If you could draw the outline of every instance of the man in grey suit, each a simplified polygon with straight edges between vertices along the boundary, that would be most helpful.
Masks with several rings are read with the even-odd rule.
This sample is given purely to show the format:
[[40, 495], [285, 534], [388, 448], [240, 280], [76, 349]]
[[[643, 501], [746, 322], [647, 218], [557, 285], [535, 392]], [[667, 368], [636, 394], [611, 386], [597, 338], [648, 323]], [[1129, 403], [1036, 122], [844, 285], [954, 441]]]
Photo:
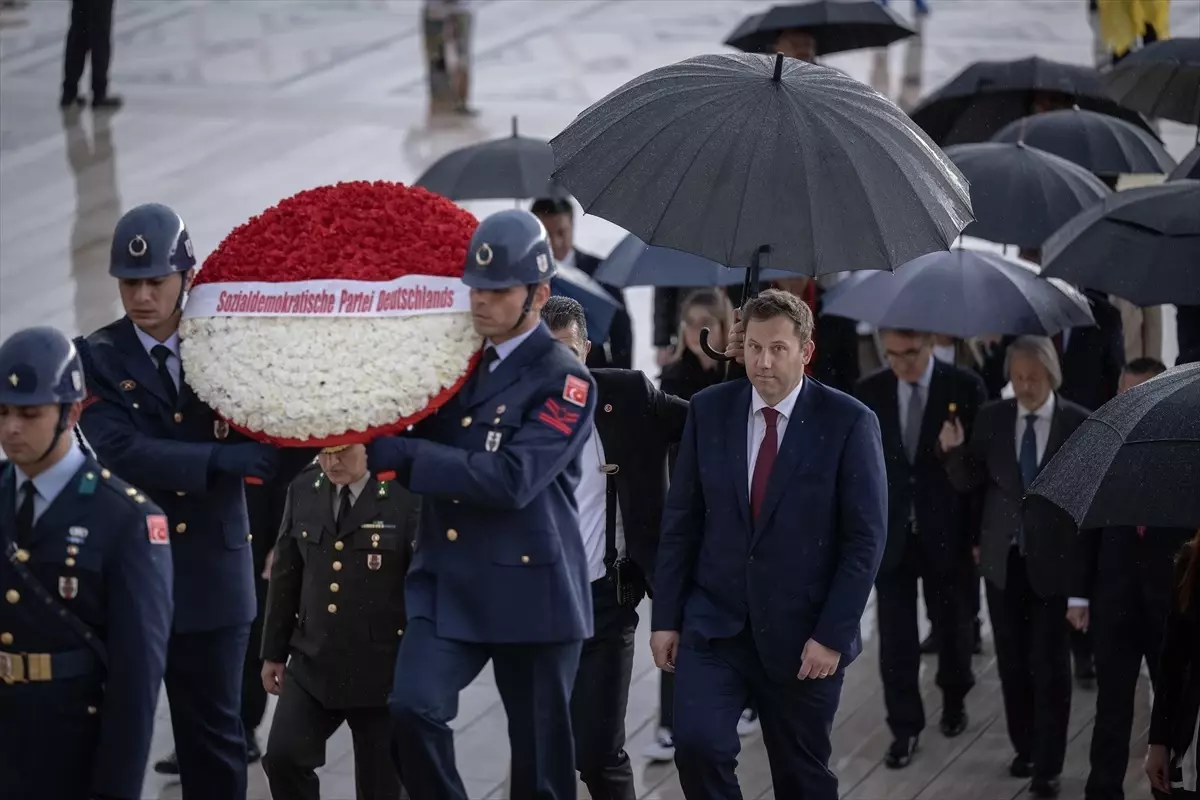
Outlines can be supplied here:
[[1056, 797], [1065, 754], [1071, 691], [1069, 628], [1064, 623], [1071, 572], [1064, 567], [1072, 557], [1075, 530], [1022, 510], [1025, 489], [1074, 430], [1089, 416], [1086, 410], [1056, 395], [1063, 380], [1056, 349], [1048, 337], [1020, 336], [1009, 345], [1004, 370], [1017, 396], [982, 406], [969, 442], [958, 419], [944, 424], [939, 437], [951, 481], [960, 491], [983, 490], [984, 510], [976, 554], [986, 586], [1010, 739], [1017, 754], [1009, 769], [1013, 777], [1033, 777], [1031, 790], [1036, 797]]

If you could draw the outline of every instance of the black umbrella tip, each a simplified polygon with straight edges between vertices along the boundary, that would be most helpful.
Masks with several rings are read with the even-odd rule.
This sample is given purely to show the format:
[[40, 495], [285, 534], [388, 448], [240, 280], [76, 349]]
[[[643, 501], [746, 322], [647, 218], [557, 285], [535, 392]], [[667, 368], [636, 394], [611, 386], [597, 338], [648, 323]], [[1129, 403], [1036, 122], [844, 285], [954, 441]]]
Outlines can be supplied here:
[[777, 53], [773, 77], [773, 80], [779, 82], [781, 78], [784, 56], [782, 53]]

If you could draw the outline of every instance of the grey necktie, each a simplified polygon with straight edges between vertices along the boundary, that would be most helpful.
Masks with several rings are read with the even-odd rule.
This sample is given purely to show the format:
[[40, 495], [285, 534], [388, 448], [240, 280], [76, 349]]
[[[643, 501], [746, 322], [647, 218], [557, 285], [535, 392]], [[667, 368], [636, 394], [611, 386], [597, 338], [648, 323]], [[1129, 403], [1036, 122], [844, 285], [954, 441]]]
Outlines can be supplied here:
[[903, 434], [903, 443], [909, 462], [915, 462], [922, 423], [924, 407], [924, 401], [921, 384], [916, 383], [910, 383], [910, 394]]

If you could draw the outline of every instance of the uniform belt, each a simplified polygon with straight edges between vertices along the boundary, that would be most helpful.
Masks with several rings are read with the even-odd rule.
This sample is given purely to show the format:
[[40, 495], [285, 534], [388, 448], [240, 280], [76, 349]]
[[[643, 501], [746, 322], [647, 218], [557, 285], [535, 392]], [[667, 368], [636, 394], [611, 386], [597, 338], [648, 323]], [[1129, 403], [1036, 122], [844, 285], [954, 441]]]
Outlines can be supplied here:
[[97, 672], [98, 663], [94, 654], [88, 649], [77, 650], [55, 653], [12, 653], [0, 651], [0, 681], [7, 685], [84, 677]]

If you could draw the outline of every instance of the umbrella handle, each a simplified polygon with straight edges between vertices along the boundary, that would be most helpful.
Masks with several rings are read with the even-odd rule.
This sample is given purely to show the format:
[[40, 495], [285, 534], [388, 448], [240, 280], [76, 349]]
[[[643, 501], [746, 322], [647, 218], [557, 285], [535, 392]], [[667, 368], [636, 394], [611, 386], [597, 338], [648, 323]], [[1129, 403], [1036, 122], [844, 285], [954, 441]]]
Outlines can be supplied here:
[[728, 362], [734, 359], [712, 348], [709, 342], [710, 333], [710, 329], [706, 327], [701, 329], [699, 341], [702, 351], [710, 358], [719, 363]]
[[[758, 293], [760, 269], [764, 267], [763, 261], [768, 261], [771, 249], [770, 245], [761, 245], [752, 257], [751, 265], [747, 269], [746, 277], [743, 286], [743, 303]], [[700, 345], [703, 352], [710, 358], [719, 363], [733, 361], [734, 359], [712, 348], [709, 343], [710, 329], [706, 327], [700, 331]]]

